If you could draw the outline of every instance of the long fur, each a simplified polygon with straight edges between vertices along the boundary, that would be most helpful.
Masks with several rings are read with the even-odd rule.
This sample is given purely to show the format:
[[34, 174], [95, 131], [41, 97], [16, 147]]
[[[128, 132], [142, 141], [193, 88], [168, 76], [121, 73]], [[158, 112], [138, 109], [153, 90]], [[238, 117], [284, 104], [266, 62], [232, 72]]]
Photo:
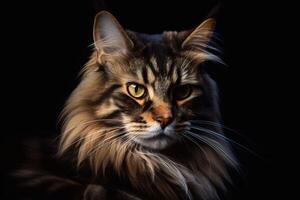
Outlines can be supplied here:
[[[164, 152], [154, 152], [144, 149], [136, 148], [134, 144], [120, 140], [110, 140], [115, 136], [116, 132], [112, 129], [108, 129], [100, 123], [105, 121], [95, 119], [94, 111], [90, 106], [89, 101], [94, 98], [93, 94], [104, 91], [105, 86], [104, 82], [99, 82], [102, 78], [102, 74], [97, 74], [93, 73], [93, 69], [97, 69], [98, 65], [97, 60], [97, 54], [94, 53], [85, 68], [82, 81], [73, 93], [68, 101], [64, 111], [65, 118], [63, 132], [60, 145], [60, 153], [62, 154], [70, 148], [78, 148], [78, 154], [77, 160], [79, 168], [81, 163], [88, 161], [95, 174], [99, 177], [105, 176], [106, 169], [111, 166], [119, 177], [127, 177], [135, 191], [142, 191], [155, 199], [179, 199], [187, 197], [191, 199], [212, 199], [218, 197], [216, 187], [225, 189], [223, 181], [225, 179], [230, 180], [227, 172], [226, 165], [235, 166], [237, 163], [227, 143], [219, 139], [208, 139], [218, 147], [217, 151], [204, 144], [200, 149], [193, 141], [186, 140], [182, 144], [180, 154], [175, 154], [177, 146]], [[207, 75], [206, 82], [214, 90], [216, 86], [212, 80]]]

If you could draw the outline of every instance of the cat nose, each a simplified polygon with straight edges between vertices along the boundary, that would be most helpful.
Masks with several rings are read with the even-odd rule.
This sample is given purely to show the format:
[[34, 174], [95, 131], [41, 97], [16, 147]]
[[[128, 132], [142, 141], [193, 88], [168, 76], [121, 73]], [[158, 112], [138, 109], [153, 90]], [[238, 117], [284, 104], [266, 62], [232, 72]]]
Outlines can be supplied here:
[[156, 116], [155, 118], [155, 122], [156, 120], [159, 124], [160, 123], [162, 129], [163, 129], [170, 124], [173, 120], [172, 116], [164, 116], [166, 117], [162, 116]]

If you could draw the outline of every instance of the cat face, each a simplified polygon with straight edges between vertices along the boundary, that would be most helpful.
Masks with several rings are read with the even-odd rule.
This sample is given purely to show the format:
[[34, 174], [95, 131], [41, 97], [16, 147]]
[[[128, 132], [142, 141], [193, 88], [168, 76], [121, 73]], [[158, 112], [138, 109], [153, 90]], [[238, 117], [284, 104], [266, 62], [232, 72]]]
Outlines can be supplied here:
[[84, 69], [82, 81], [73, 93], [65, 109], [66, 120], [62, 142], [65, 148], [79, 141], [81, 142], [80, 148], [85, 153], [96, 149], [97, 143], [104, 143], [103, 140], [112, 142], [117, 141], [127, 145], [140, 146], [150, 149], [157, 150], [165, 149], [180, 140], [183, 133], [189, 129], [190, 120], [202, 113], [205, 96], [205, 85], [201, 65], [204, 61], [211, 60], [218, 61], [217, 57], [205, 50], [208, 44], [215, 23], [213, 19], [208, 19], [192, 31], [172, 32], [165, 32], [160, 35], [151, 35], [141, 34], [129, 31], [126, 32], [112, 15], [106, 12], [101, 12], [96, 16], [94, 26], [94, 37], [95, 51]]
[[[180, 133], [188, 129], [189, 125], [188, 120], [193, 118], [200, 110], [201, 97], [203, 92], [201, 88], [203, 84], [199, 64], [207, 58], [206, 52], [198, 52], [198, 56], [193, 56], [197, 50], [193, 43], [202, 44], [204, 48], [208, 41], [214, 22], [209, 20], [200, 26], [197, 30], [190, 34], [186, 33], [167, 32], [159, 36], [152, 36], [130, 32], [126, 33], [112, 16], [106, 12], [96, 16], [94, 31], [95, 42], [98, 53], [97, 59], [101, 66], [99, 72], [104, 74], [110, 84], [115, 87], [107, 89], [111, 92], [103, 92], [102, 97], [107, 101], [99, 103], [97, 111], [97, 117], [101, 119], [105, 113], [108, 119], [119, 119], [129, 140], [145, 147], [159, 150], [167, 147], [181, 138]], [[104, 103], [110, 101], [109, 105]]]
[[[195, 113], [200, 112], [195, 104], [200, 104], [202, 94], [201, 85], [203, 84], [200, 72], [196, 66], [184, 66], [188, 61], [176, 55], [159, 55], [154, 53], [147, 59], [144, 57], [133, 57], [129, 63], [132, 68], [125, 70], [119, 69], [113, 72], [107, 72], [107, 66], [104, 66], [103, 73], [107, 73], [108, 81], [113, 85], [117, 85], [113, 91], [111, 91], [106, 100], [112, 102], [109, 106], [104, 104], [106, 108], [100, 105], [96, 112], [98, 113], [98, 117], [107, 116], [113, 119], [117, 118], [120, 119], [128, 136], [135, 142], [146, 147], [153, 149], [162, 149], [167, 147], [172, 144], [181, 137], [180, 133], [188, 128], [188, 119], [192, 119], [195, 115]], [[108, 93], [104, 92], [105, 96]]]

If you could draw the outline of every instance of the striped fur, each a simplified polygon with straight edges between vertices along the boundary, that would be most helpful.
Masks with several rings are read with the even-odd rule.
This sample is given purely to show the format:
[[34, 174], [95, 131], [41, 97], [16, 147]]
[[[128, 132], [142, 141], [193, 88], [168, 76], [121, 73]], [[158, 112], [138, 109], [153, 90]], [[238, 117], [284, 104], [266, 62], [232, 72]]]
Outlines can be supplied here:
[[[59, 156], [63, 158], [71, 152], [79, 170], [78, 175], [83, 171], [91, 171], [94, 182], [85, 189], [98, 192], [103, 179], [109, 187], [119, 187], [143, 199], [218, 199], [218, 189], [225, 189], [224, 180], [229, 181], [227, 167], [236, 167], [237, 163], [228, 143], [220, 137], [205, 136], [198, 132], [194, 132], [196, 136], [203, 137], [201, 141], [185, 136], [185, 133], [191, 132], [191, 120], [204, 120], [219, 123], [220, 119], [216, 84], [205, 72], [201, 66], [204, 61], [212, 60], [220, 63], [219, 58], [208, 51], [211, 37], [215, 22], [211, 19], [207, 20], [193, 31], [175, 32], [165, 32], [160, 35], [151, 35], [141, 34], [129, 31], [125, 32], [113, 16], [106, 12], [102, 12], [96, 16], [94, 29], [95, 50], [82, 72], [82, 80], [67, 102], [63, 113], [64, 125], [59, 147]], [[126, 86], [130, 81], [143, 85], [148, 92], [143, 99], [136, 99], [129, 95]], [[162, 130], [157, 117], [164, 117], [172, 119], [164, 130], [166, 136], [162, 139], [145, 138]], [[174, 92], [180, 92], [181, 85], [188, 85], [193, 89], [188, 98], [181, 100], [175, 100]], [[218, 127], [209, 128], [214, 133], [222, 134], [222, 130]]]

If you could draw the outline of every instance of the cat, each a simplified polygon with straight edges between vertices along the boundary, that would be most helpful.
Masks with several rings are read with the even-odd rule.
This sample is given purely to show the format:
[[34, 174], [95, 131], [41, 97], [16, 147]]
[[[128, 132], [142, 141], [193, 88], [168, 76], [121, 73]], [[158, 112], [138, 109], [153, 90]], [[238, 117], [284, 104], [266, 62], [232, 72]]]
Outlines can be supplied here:
[[180, 32], [168, 31], [158, 35], [148, 35], [125, 30], [111, 13], [102, 10], [95, 16], [93, 35], [95, 49], [81, 73], [81, 81], [68, 100], [62, 114], [63, 123], [62, 132], [59, 142], [40, 141], [28, 160], [14, 175], [19, 189], [21, 199], [185, 199], [218, 199], [221, 191], [226, 191], [226, 184], [230, 183], [229, 169], [238, 168], [238, 162], [222, 132], [220, 124], [221, 118], [218, 103], [217, 85], [203, 67], [206, 61], [222, 62], [220, 58], [211, 51], [215, 21], [212, 17], [207, 19], [194, 29]]

